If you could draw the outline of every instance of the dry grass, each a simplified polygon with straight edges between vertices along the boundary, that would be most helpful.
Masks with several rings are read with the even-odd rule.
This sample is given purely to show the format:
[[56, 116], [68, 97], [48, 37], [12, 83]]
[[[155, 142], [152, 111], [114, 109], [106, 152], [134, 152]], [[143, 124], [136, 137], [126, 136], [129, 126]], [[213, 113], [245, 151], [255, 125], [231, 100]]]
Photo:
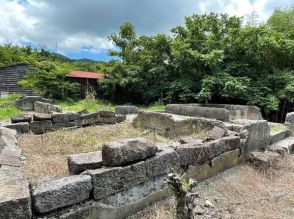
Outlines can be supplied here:
[[81, 153], [99, 150], [101, 150], [102, 145], [108, 142], [121, 140], [129, 138], [144, 137], [152, 141], [159, 142], [167, 141], [168, 140], [145, 130], [135, 129], [129, 121], [121, 124], [114, 125], [98, 126], [74, 129], [60, 130], [40, 135], [25, 134], [20, 137], [19, 144], [23, 152], [27, 159], [26, 171], [27, 177], [31, 180], [42, 178], [63, 176], [68, 175], [67, 164], [67, 156], [71, 154]]
[[[196, 218], [234, 218], [243, 219], [251, 218], [262, 219], [293, 218], [294, 212], [294, 157], [287, 157], [276, 163], [274, 167], [266, 170], [257, 170], [250, 166], [245, 165], [233, 172], [209, 179], [196, 189], [201, 197], [195, 201], [203, 205], [206, 199], [213, 201], [215, 208], [208, 210], [210, 217], [198, 216]], [[175, 202], [172, 198], [171, 201], [159, 203], [141, 212], [131, 218], [133, 219], [173, 219]]]

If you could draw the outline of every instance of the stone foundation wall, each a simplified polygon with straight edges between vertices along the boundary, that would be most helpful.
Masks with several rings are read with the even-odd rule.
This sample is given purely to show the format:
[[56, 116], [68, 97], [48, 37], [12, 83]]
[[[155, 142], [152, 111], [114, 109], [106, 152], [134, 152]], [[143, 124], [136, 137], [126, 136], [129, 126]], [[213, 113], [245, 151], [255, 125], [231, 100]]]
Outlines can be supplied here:
[[249, 120], [263, 120], [261, 112], [259, 108], [255, 106], [241, 105], [219, 104], [168, 104], [166, 107], [166, 112], [173, 113], [181, 115], [190, 116], [200, 116], [204, 117], [213, 118], [223, 121], [228, 121], [244, 119]]
[[[228, 136], [217, 140], [205, 142], [200, 139], [190, 139], [189, 143], [182, 141], [159, 144], [154, 144], [141, 138], [112, 143], [103, 146], [102, 152], [95, 152], [73, 155], [68, 158], [69, 171], [72, 175], [56, 179], [42, 180], [29, 185], [23, 174], [23, 169], [22, 165], [17, 166], [1, 165], [0, 172], [0, 218], [14, 219], [37, 218], [54, 218], [105, 219], [124, 218], [172, 194], [165, 181], [167, 175], [172, 169], [183, 175], [185, 179], [193, 178], [199, 180], [203, 180], [217, 173], [221, 172], [238, 164], [240, 159], [241, 140], [236, 136]], [[2, 128], [10, 133], [4, 138], [5, 145], [3, 150], [9, 147], [16, 149], [16, 131]], [[17, 149], [16, 158], [21, 165], [21, 151]], [[124, 156], [117, 160], [109, 161], [111, 156], [115, 157]], [[13, 161], [10, 165], [14, 165]]]

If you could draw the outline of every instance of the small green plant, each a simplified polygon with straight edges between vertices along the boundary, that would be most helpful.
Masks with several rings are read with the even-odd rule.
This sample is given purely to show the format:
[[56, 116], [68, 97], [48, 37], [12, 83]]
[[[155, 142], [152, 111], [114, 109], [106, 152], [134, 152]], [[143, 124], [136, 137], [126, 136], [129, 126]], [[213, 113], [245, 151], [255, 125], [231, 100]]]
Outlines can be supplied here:
[[10, 117], [16, 115], [20, 113], [21, 111], [17, 109], [14, 105], [14, 101], [18, 99], [21, 95], [17, 93], [13, 93], [4, 98], [0, 98], [0, 120], [6, 120], [6, 121], [10, 119]]

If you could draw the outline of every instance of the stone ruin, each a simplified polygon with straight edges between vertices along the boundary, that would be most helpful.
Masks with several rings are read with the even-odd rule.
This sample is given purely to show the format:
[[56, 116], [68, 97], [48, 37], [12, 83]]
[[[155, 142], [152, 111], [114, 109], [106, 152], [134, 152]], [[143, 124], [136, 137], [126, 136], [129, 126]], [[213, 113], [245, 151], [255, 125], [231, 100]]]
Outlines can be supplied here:
[[[0, 218], [42, 218], [46, 219], [61, 218], [71, 218], [104, 219], [125, 218], [160, 200], [169, 196], [172, 192], [166, 183], [167, 174], [174, 170], [186, 180], [192, 179], [201, 181], [235, 166], [241, 163], [245, 157], [250, 156], [250, 159], [262, 163], [281, 155], [281, 154], [293, 152], [294, 142], [291, 129], [271, 132], [268, 122], [264, 120], [246, 120], [231, 116], [226, 122], [210, 118], [174, 114], [167, 112], [161, 112], [139, 111], [137, 117], [134, 121], [135, 126], [148, 129], [171, 138], [171, 142], [163, 143], [152, 143], [143, 138], [130, 139], [122, 141], [105, 144], [101, 151], [72, 155], [68, 156], [68, 169], [71, 176], [35, 182], [29, 185], [23, 174], [23, 164], [20, 150], [17, 146], [17, 133], [13, 130], [1, 127], [0, 148]], [[192, 136], [187, 136], [205, 129], [209, 136], [204, 139], [196, 139]], [[291, 123], [292, 116], [287, 115], [287, 123]], [[287, 141], [286, 145], [280, 142]]]
[[51, 131], [63, 128], [67, 128], [89, 126], [100, 124], [114, 124], [122, 122], [126, 119], [126, 116], [109, 111], [100, 111], [93, 113], [89, 113], [88, 111], [84, 110], [78, 113], [74, 112], [62, 112], [62, 108], [57, 105], [53, 105], [50, 100], [37, 96], [27, 96], [22, 98], [15, 103], [18, 108], [22, 110], [34, 112], [15, 116], [11, 118], [11, 124], [6, 125], [4, 126], [8, 128], [17, 130], [18, 133], [26, 133], [31, 132], [35, 134], [42, 134]]

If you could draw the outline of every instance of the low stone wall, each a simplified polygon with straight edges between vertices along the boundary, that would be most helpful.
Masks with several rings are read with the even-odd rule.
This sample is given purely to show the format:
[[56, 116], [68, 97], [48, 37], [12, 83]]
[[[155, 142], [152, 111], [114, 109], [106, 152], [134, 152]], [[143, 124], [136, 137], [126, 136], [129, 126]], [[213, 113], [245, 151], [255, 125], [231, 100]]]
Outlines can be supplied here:
[[201, 116], [210, 118], [214, 118], [223, 121], [229, 121], [242, 119], [253, 120], [261, 120], [263, 119], [259, 108], [255, 106], [240, 105], [220, 104], [169, 104], [165, 107], [167, 112], [172, 113], [189, 116]]
[[170, 113], [187, 116], [197, 117], [201, 117], [212, 118], [217, 119], [223, 121], [229, 121], [229, 111], [223, 108], [205, 107], [195, 105], [181, 104], [169, 104], [166, 106], [166, 110], [169, 114]]
[[31, 132], [35, 134], [42, 134], [51, 131], [63, 128], [78, 127], [85, 126], [89, 126], [99, 124], [114, 124], [122, 122], [126, 119], [126, 116], [121, 115], [117, 115], [113, 112], [107, 111], [100, 111], [95, 113], [81, 114], [83, 115], [77, 113], [71, 112], [62, 113], [54, 112], [48, 114], [42, 113], [35, 113], [30, 117], [23, 115], [16, 116], [11, 119], [14, 123], [4, 126], [8, 128], [17, 130], [18, 133], [24, 133]]
[[179, 136], [190, 135], [196, 133], [212, 130], [215, 126], [219, 127], [223, 129], [227, 132], [227, 128], [225, 127], [224, 123], [215, 119], [211, 119], [200, 117], [191, 117], [159, 112], [147, 111], [139, 111], [138, 116], [134, 120], [134, 126], [141, 128], [145, 128], [153, 130], [159, 134], [164, 136], [173, 138]]
[[[52, 218], [107, 219], [124, 218], [172, 194], [166, 183], [166, 176], [172, 169], [176, 171], [186, 179], [193, 178], [197, 180], [203, 180], [217, 173], [221, 172], [238, 164], [240, 160], [240, 138], [236, 136], [230, 136], [204, 143], [201, 139], [190, 139], [188, 144], [183, 141], [158, 144], [154, 144], [141, 138], [125, 140], [104, 145], [101, 152], [93, 152], [68, 156], [68, 163], [71, 176], [35, 182], [29, 186], [23, 175], [22, 166], [16, 167], [1, 165], [0, 172], [0, 218], [13, 219], [42, 218]], [[9, 145], [15, 147], [17, 141], [15, 131], [3, 128], [10, 133], [5, 139], [5, 148]]]
[[29, 188], [29, 184], [25, 176], [23, 168], [23, 164], [21, 161], [21, 150], [17, 146], [16, 131], [2, 127], [0, 127], [0, 168], [0, 218], [7, 219], [27, 219], [32, 217], [31, 200], [30, 192]]

